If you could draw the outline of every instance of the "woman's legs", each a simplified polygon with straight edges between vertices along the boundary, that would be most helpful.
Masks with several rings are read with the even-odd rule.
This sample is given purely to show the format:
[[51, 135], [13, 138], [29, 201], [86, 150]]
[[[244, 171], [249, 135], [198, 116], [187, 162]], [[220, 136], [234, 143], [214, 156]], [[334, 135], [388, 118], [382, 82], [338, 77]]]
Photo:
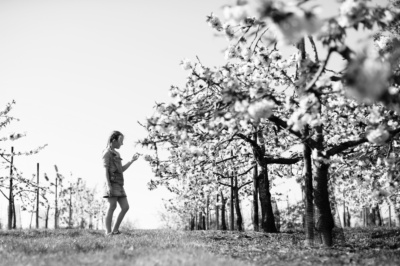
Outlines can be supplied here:
[[114, 226], [113, 232], [117, 232], [119, 229], [119, 227], [125, 215], [129, 209], [129, 204], [127, 200], [127, 197], [120, 197], [122, 198], [118, 198], [118, 202], [120, 206], [121, 210], [115, 223]]
[[107, 214], [105, 224], [106, 222], [106, 234], [110, 233], [111, 231], [111, 227], [113, 214], [117, 206], [117, 197], [111, 197], [107, 198], [109, 205], [109, 206]]

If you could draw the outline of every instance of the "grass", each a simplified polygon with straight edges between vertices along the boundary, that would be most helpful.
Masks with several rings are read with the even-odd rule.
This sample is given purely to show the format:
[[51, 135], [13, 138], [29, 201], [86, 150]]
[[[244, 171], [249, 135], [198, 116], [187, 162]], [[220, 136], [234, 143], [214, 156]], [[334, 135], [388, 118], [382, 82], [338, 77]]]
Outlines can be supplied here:
[[0, 231], [0, 265], [208, 265], [329, 265], [400, 265], [400, 229], [386, 228], [371, 228], [367, 229], [348, 229], [344, 230], [338, 245], [328, 249], [319, 247], [307, 248], [303, 246], [304, 233], [296, 232], [276, 234], [267, 234], [256, 232], [192, 231], [146, 230], [131, 230], [117, 236], [105, 237], [102, 231], [90, 230], [24, 230]]

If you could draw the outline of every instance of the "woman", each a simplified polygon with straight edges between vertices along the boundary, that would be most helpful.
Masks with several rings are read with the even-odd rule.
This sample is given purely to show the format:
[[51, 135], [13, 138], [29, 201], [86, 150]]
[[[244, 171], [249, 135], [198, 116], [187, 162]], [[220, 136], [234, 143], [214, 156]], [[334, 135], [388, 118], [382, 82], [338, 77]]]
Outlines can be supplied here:
[[[122, 133], [118, 131], [113, 131], [108, 140], [107, 147], [103, 153], [103, 162], [105, 169], [105, 174], [106, 180], [105, 185], [104, 198], [107, 198], [109, 205], [106, 220], [106, 235], [120, 234], [119, 227], [125, 215], [129, 209], [129, 206], [124, 188], [124, 181], [123, 172], [128, 169], [131, 164], [138, 159], [139, 155], [136, 153], [129, 162], [122, 166], [122, 160], [119, 153], [115, 150], [120, 148], [123, 144], [124, 137]], [[115, 223], [112, 232], [111, 227], [113, 214], [117, 206], [117, 201], [120, 206], [121, 210]]]

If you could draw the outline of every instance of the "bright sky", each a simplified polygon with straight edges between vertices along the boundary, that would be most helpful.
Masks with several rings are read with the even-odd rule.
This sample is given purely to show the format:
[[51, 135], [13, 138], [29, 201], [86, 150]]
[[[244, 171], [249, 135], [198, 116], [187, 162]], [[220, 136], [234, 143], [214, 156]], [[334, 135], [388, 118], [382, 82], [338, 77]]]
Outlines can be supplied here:
[[[51, 178], [55, 177], [54, 164], [66, 177], [82, 177], [90, 187], [98, 186], [100, 190], [104, 179], [101, 156], [111, 130], [119, 130], [125, 134], [125, 144], [119, 151], [126, 161], [137, 151], [143, 151], [133, 143], [146, 135], [138, 123], [152, 114], [155, 102], [169, 101], [168, 90], [170, 86], [183, 84], [186, 75], [179, 65], [180, 60], [187, 57], [193, 60], [198, 55], [203, 63], [210, 66], [224, 64], [223, 50], [227, 43], [224, 38], [215, 38], [213, 30], [205, 23], [206, 16], [213, 12], [220, 16], [222, 5], [236, 2], [232, 0], [155, 0], [151, 1], [93, 0], [44, 1], [40, 0], [0, 0], [0, 79], [0, 109], [14, 99], [16, 104], [11, 114], [21, 120], [0, 131], [0, 137], [13, 132], [27, 132], [27, 137], [12, 143], [16, 151], [26, 151], [47, 143], [48, 147], [37, 155], [15, 158], [15, 164], [28, 178], [36, 172], [36, 163], [40, 162], [41, 174], [46, 172]], [[144, 228], [153, 228], [158, 226], [157, 212], [161, 205], [161, 198], [167, 195], [165, 190], [148, 191], [146, 183], [154, 176], [146, 162], [141, 158], [125, 172], [126, 188], [131, 207], [127, 218], [136, 221], [138, 226]]]

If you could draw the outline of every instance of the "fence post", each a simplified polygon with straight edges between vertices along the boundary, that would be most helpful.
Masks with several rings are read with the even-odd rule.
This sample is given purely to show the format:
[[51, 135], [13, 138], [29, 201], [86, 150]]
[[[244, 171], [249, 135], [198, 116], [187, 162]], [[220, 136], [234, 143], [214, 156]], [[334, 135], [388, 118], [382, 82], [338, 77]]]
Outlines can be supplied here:
[[36, 212], [36, 229], [40, 228], [39, 227], [39, 163], [37, 163], [37, 187], [36, 204], [37, 205]]
[[13, 159], [14, 147], [11, 147], [11, 154], [10, 173], [10, 181], [9, 186], [10, 184], [9, 191], [9, 200], [8, 217], [8, 229], [11, 230], [13, 226], [12, 227], [13, 215]]

